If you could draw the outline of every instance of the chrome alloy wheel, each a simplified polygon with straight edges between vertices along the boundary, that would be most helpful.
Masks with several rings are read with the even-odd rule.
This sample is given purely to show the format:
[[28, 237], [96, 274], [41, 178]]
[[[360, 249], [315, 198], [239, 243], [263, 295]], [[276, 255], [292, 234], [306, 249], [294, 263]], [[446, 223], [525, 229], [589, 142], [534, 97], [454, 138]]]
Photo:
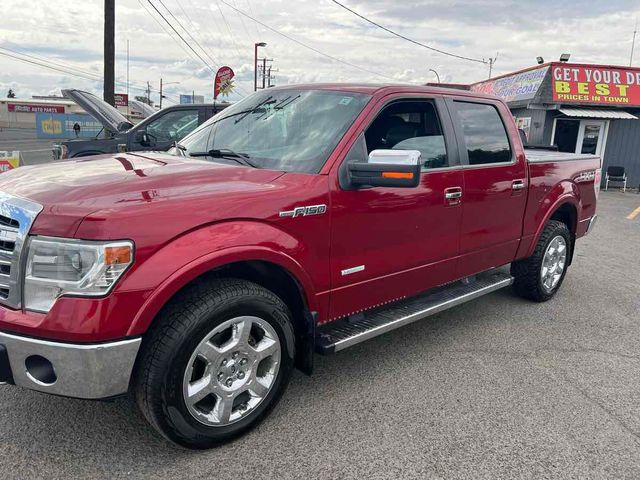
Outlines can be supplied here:
[[567, 256], [567, 242], [563, 236], [559, 235], [551, 240], [546, 249], [543, 259], [540, 274], [542, 286], [547, 292], [551, 292], [558, 284], [565, 269]]
[[185, 372], [183, 383], [183, 396], [188, 410], [195, 419], [208, 426], [225, 426], [244, 418], [264, 400], [275, 383], [281, 360], [281, 346], [277, 333], [269, 323], [261, 318], [251, 316], [235, 317], [224, 322], [209, 332], [196, 348], [190, 359]]

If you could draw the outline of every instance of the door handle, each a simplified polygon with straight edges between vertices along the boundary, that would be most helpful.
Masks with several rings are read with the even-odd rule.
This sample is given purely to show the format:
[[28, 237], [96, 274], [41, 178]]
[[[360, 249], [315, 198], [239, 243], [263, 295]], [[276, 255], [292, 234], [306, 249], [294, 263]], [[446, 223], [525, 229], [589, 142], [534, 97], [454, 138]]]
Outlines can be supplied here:
[[448, 205], [458, 205], [461, 203], [461, 199], [463, 194], [461, 187], [451, 187], [445, 189], [445, 203]]
[[524, 189], [526, 186], [524, 180], [514, 180], [512, 183], [512, 190], [516, 191]]

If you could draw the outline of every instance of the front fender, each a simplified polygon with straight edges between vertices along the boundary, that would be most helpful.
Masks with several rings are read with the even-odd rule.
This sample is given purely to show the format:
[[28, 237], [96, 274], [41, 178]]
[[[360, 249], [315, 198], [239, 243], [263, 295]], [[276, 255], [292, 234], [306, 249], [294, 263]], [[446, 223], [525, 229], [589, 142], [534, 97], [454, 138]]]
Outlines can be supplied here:
[[309, 273], [313, 267], [315, 249], [310, 248], [286, 232], [270, 224], [256, 221], [228, 221], [211, 225], [188, 233], [174, 240], [160, 249], [148, 258], [126, 278], [121, 287], [127, 290], [151, 290], [152, 292], [139, 310], [126, 334], [131, 336], [142, 334], [147, 330], [153, 319], [170, 298], [189, 282], [211, 270], [235, 262], [255, 260], [269, 262], [277, 265], [289, 272], [302, 288], [309, 310], [317, 310], [316, 283]]

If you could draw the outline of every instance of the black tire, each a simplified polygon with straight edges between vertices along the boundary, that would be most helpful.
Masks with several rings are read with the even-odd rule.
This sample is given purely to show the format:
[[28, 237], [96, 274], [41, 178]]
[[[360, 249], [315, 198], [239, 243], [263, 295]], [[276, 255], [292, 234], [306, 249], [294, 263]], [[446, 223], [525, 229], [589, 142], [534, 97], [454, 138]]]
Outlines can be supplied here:
[[[258, 424], [274, 407], [286, 389], [294, 364], [295, 353], [294, 334], [287, 306], [272, 292], [254, 283], [236, 279], [214, 279], [196, 282], [182, 291], [164, 307], [152, 328], [144, 339], [134, 375], [134, 394], [138, 405], [144, 416], [155, 429], [172, 442], [188, 448], [199, 449], [211, 448], [240, 436]], [[201, 340], [218, 325], [232, 318], [246, 315], [257, 316], [269, 323], [277, 333], [281, 348], [279, 369], [272, 387], [258, 406], [244, 417], [234, 423], [218, 426], [208, 426], [195, 419], [188, 410], [183, 395], [183, 378], [192, 354]]]
[[[543, 302], [549, 300], [555, 295], [562, 284], [568, 268], [568, 261], [570, 257], [573, 246], [571, 233], [565, 223], [554, 220], [550, 220], [545, 227], [537, 242], [533, 255], [525, 259], [519, 260], [511, 264], [511, 273], [514, 278], [514, 290], [521, 297], [538, 302]], [[543, 259], [548, 246], [553, 239], [558, 236], [562, 236], [566, 242], [567, 254], [567, 260], [558, 283], [550, 290], [545, 288], [542, 283], [541, 272]]]

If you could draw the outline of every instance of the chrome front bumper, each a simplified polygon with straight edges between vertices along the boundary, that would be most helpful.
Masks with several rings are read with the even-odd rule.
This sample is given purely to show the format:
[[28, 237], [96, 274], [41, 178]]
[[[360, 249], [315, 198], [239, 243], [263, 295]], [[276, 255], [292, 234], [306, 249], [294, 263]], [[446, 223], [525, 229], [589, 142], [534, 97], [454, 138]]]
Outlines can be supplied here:
[[101, 399], [116, 396], [127, 392], [136, 357], [141, 343], [140, 338], [97, 344], [70, 344], [41, 340], [0, 332], [0, 372], [4, 372], [5, 378], [0, 378], [0, 382], [10, 383], [30, 389], [53, 394], [86, 399]]

